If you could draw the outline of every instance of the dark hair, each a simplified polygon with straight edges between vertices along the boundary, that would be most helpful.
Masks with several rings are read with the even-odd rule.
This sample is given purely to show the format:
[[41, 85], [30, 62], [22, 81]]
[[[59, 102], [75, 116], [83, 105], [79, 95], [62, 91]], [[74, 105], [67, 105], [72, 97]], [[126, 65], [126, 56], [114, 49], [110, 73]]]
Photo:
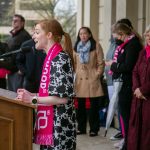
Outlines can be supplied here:
[[12, 17], [16, 17], [21, 18], [19, 19], [23, 22], [25, 22], [25, 18], [21, 15], [20, 14], [16, 14]]
[[78, 32], [77, 39], [75, 43], [74, 50], [77, 51], [77, 46], [80, 41], [81, 40], [79, 35], [81, 30], [84, 29], [91, 35], [89, 39], [91, 42], [91, 47], [90, 51], [97, 49], [96, 48], [96, 43], [95, 39], [94, 39], [91, 31], [90, 28], [84, 26], [80, 28]]
[[127, 25], [132, 29], [133, 29], [133, 27], [131, 21], [127, 18], [123, 18], [119, 20], [118, 19], [117, 23], [123, 23]]

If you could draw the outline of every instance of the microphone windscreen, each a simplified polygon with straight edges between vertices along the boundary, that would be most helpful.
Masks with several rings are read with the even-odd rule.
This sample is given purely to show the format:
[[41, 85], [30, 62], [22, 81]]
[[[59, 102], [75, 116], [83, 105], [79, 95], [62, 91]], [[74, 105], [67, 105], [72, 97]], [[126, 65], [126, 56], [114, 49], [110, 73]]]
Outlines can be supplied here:
[[26, 47], [22, 47], [21, 50], [23, 53], [26, 53], [31, 51], [32, 49], [32, 47], [28, 46], [24, 46]]

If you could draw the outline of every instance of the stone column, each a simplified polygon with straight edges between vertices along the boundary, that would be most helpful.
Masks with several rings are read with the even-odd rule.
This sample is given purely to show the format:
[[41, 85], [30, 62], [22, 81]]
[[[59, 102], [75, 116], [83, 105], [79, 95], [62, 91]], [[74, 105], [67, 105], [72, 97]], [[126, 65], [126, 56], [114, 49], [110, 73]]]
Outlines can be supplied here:
[[98, 39], [98, 32], [99, 32], [98, 28], [99, 16], [98, 18], [99, 12], [99, 1], [97, 0], [78, 0], [77, 13], [77, 32], [81, 26], [85, 26], [89, 27], [92, 31], [93, 35], [95, 39]]
[[[84, 0], [84, 10], [83, 14], [84, 12], [83, 19], [83, 25], [86, 26], [90, 27], [90, 24], [91, 20], [90, 22], [91, 18], [91, 6], [92, 8], [91, 4], [91, 0]], [[93, 3], [94, 3], [94, 2], [93, 1]]]
[[145, 18], [146, 14], [146, 0], [138, 0], [138, 30], [137, 30], [141, 36], [143, 33], [144, 33], [146, 24], [146, 16]]
[[150, 23], [150, 0], [146, 0], [146, 25], [147, 27]]
[[99, 15], [99, 1], [97, 0], [85, 0], [84, 5], [84, 23], [83, 21], [84, 26], [86, 26], [90, 27], [90, 28], [92, 31], [93, 35], [96, 40], [98, 40], [98, 35], [99, 29], [98, 31], [99, 27], [98, 29]]
[[126, 0], [116, 0], [116, 21], [122, 18], [125, 18], [126, 16]]
[[116, 21], [116, 0], [111, 0], [111, 24], [114, 24]]
[[135, 29], [137, 30], [138, 26], [138, 1], [136, 0], [131, 0], [133, 1], [129, 0], [117, 0], [117, 4], [116, 7], [117, 5], [116, 11], [117, 9], [116, 14], [116, 20], [123, 18], [127, 18], [130, 19]]
[[138, 28], [138, 1], [136, 0], [126, 0], [126, 17], [130, 19], [132, 23], [134, 28], [137, 30]]
[[104, 14], [104, 18], [103, 22], [104, 20], [103, 24], [104, 28], [103, 34], [104, 34], [103, 38], [104, 36], [103, 42], [104, 40], [103, 45], [104, 52], [105, 54], [109, 46], [110, 45], [109, 40], [111, 36], [111, 32], [112, 18], [112, 7], [113, 3], [112, 5], [112, 0], [106, 0], [108, 1], [104, 0], [104, 12], [103, 16]]
[[100, 0], [99, 11], [99, 36], [100, 44], [101, 42], [103, 49], [105, 55], [107, 51], [109, 46], [110, 45], [109, 40], [111, 36], [111, 25], [116, 22], [116, 0]]
[[84, 10], [84, 0], [78, 0], [77, 3], [77, 15], [76, 19], [77, 17], [76, 22], [76, 32], [77, 34], [79, 29], [82, 25], [83, 27], [83, 20], [84, 12], [83, 14]]

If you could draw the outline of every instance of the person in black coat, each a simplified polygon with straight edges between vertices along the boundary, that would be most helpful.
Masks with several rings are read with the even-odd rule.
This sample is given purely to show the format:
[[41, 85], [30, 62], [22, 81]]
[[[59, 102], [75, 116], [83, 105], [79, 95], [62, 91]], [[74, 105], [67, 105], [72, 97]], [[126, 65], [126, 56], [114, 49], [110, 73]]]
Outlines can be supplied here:
[[[10, 36], [6, 42], [7, 45], [5, 46], [7, 47], [5, 53], [14, 51], [20, 48], [21, 44], [26, 41], [30, 39], [31, 39], [31, 37], [29, 33], [24, 29], [25, 22], [25, 18], [22, 16], [18, 14], [15, 14], [12, 19], [12, 30], [10, 32], [11, 35]], [[4, 62], [0, 63], [0, 67], [2, 67], [9, 70], [10, 72], [10, 74], [8, 76], [8, 90], [10, 90], [16, 92], [18, 88], [21, 88], [22, 86], [22, 76], [18, 73], [18, 69], [16, 65], [16, 55], [14, 54], [9, 57], [6, 58]]]
[[[6, 69], [4, 74], [3, 72], [3, 74], [4, 75], [0, 75], [0, 88], [6, 89]], [[0, 42], [0, 55], [4, 54], [5, 52], [8, 48], [6, 43], [4, 43]], [[4, 61], [3, 57], [1, 60], [0, 58], [0, 64], [4, 62]], [[0, 67], [0, 70], [2, 73], [4, 70], [2, 71], [1, 69], [5, 69], [4, 68]]]
[[44, 60], [46, 55], [44, 51], [42, 50], [36, 50], [35, 48], [35, 44], [33, 40], [34, 39], [32, 39], [25, 42], [21, 45], [21, 47], [25, 47], [27, 46], [31, 47], [31, 51], [27, 53], [20, 53], [17, 55], [16, 62], [17, 66], [19, 70], [19, 73], [23, 76], [24, 76], [23, 88], [24, 88], [29, 91], [33, 93], [38, 93], [39, 86], [40, 82], [41, 74]]
[[117, 47], [118, 51], [117, 53], [115, 50], [115, 57], [114, 57], [116, 60], [106, 62], [106, 65], [110, 65], [111, 66], [111, 70], [113, 74], [113, 80], [120, 78], [123, 80], [123, 84], [119, 93], [119, 98], [118, 105], [120, 113], [123, 119], [125, 132], [125, 142], [122, 148], [124, 150], [126, 150], [126, 144], [128, 131], [130, 112], [132, 96], [132, 72], [138, 58], [140, 50], [142, 49], [142, 46], [140, 41], [138, 37], [134, 34], [133, 33], [131, 28], [125, 24], [121, 23], [117, 23], [115, 26], [114, 30], [114, 34], [117, 45], [119, 45], [119, 47]]

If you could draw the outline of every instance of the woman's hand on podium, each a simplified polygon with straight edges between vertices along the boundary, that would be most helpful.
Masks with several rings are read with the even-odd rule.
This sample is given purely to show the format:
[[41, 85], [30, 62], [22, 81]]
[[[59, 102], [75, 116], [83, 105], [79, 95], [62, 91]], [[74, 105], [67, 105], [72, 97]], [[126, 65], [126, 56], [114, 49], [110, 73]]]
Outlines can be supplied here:
[[32, 93], [24, 89], [18, 89], [17, 91], [17, 95], [16, 100], [22, 101], [26, 103], [32, 103], [32, 100], [35, 95], [35, 94]]

